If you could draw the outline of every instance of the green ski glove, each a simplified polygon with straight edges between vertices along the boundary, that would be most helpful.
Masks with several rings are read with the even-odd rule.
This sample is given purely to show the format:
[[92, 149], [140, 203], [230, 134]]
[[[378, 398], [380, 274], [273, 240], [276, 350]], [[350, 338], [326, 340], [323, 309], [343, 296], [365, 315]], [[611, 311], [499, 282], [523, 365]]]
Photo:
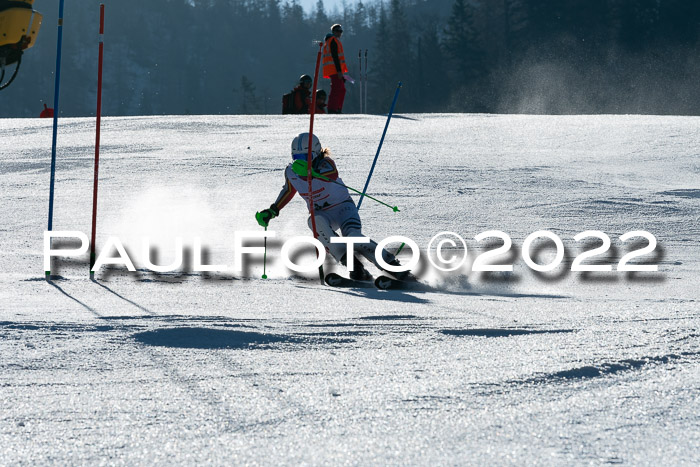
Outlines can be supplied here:
[[256, 213], [255, 217], [259, 225], [266, 228], [269, 224], [270, 220], [278, 216], [279, 215], [279, 211], [273, 203], [269, 208]]

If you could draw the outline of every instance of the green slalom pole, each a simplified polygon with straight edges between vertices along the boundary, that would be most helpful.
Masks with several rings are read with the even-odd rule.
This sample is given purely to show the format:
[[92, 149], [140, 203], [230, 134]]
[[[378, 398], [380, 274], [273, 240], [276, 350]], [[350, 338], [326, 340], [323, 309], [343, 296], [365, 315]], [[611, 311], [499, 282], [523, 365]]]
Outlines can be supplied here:
[[[312, 170], [312, 176], [316, 178], [342, 186], [349, 190], [353, 191], [366, 197], [380, 204], [390, 208], [395, 212], [401, 212], [397, 206], [392, 206], [367, 194], [364, 194], [358, 190], [348, 186], [340, 182], [333, 180], [322, 175], [317, 172]], [[293, 164], [292, 168], [295, 173], [302, 176], [307, 176], [307, 168], [306, 161], [296, 160]]]

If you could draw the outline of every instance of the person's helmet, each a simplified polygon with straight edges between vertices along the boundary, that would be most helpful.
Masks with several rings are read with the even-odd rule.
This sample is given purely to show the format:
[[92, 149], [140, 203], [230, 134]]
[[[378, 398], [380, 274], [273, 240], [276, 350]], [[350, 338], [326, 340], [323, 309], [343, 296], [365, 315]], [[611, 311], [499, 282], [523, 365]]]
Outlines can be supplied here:
[[332, 25], [331, 28], [331, 32], [333, 32], [333, 33], [337, 31], [339, 32], [343, 32], [343, 30], [342, 25], [335, 23], [337, 24]]
[[[301, 133], [292, 141], [291, 148], [291, 155], [294, 160], [301, 159], [307, 159], [309, 146], [309, 133]], [[322, 147], [320, 142], [316, 135], [313, 135], [312, 140], [312, 150], [314, 158], [322, 152]]]
[[313, 81], [313, 80], [310, 75], [305, 74], [300, 77], [299, 82], [301, 84], [305, 84], [303, 83], [308, 82], [310, 85]]

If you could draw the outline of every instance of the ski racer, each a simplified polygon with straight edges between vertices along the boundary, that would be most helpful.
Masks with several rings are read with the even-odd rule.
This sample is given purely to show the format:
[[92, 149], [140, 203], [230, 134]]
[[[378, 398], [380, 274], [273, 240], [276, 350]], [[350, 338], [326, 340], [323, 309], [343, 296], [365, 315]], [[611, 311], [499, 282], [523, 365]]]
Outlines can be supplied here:
[[[348, 266], [347, 245], [343, 243], [331, 243], [330, 239], [337, 236], [338, 229], [343, 237], [362, 237], [362, 225], [357, 208], [346, 187], [317, 178], [313, 178], [312, 187], [316, 227], [318, 238], [330, 254], [344, 266]], [[308, 186], [305, 163], [303, 175], [296, 173], [294, 164], [290, 163], [285, 170], [285, 183], [276, 200], [269, 208], [256, 213], [256, 218], [260, 226], [267, 227], [271, 219], [276, 218], [298, 191], [309, 207]], [[325, 178], [342, 183], [335, 162], [330, 157], [330, 149], [322, 147], [318, 138], [313, 134], [312, 141], [312, 168]], [[370, 280], [372, 276], [356, 256], [362, 256], [382, 270], [375, 257], [377, 243], [371, 240], [367, 243], [356, 243], [354, 247], [353, 270], [349, 273], [352, 280]], [[291, 143], [291, 153], [293, 161], [307, 161], [309, 138], [309, 133], [300, 133]], [[398, 259], [386, 250], [382, 250], [382, 260], [393, 266], [400, 266]], [[410, 274], [406, 272], [389, 272], [398, 279], [403, 279]], [[307, 224], [312, 228], [310, 215]]]

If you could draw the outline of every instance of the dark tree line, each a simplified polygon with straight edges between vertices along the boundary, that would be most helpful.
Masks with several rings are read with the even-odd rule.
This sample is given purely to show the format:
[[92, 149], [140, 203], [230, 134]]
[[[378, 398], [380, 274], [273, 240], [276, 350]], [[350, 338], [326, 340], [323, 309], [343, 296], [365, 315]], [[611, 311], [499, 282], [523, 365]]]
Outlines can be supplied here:
[[[312, 74], [318, 48], [313, 42], [322, 39], [332, 23], [341, 22], [345, 30], [343, 41], [351, 76], [358, 78], [357, 50], [369, 49], [369, 112], [386, 113], [398, 81], [404, 82], [398, 112], [648, 113], [700, 114], [699, 58], [700, 2], [683, 0], [379, 0], [348, 2], [341, 11], [328, 11], [320, 0], [311, 13], [305, 13], [296, 0], [122, 0], [106, 3], [104, 115], [280, 113], [281, 95], [291, 89], [301, 74]], [[63, 116], [93, 115], [95, 103], [98, 0], [67, 1], [65, 9], [61, 104]], [[37, 0], [33, 6], [46, 16], [36, 46], [26, 52], [19, 79], [0, 95], [0, 117], [37, 116], [42, 101], [52, 104], [56, 38], [54, 2]], [[348, 85], [345, 112], [356, 112], [359, 107], [358, 84]], [[321, 87], [329, 90], [328, 80], [321, 80]]]

